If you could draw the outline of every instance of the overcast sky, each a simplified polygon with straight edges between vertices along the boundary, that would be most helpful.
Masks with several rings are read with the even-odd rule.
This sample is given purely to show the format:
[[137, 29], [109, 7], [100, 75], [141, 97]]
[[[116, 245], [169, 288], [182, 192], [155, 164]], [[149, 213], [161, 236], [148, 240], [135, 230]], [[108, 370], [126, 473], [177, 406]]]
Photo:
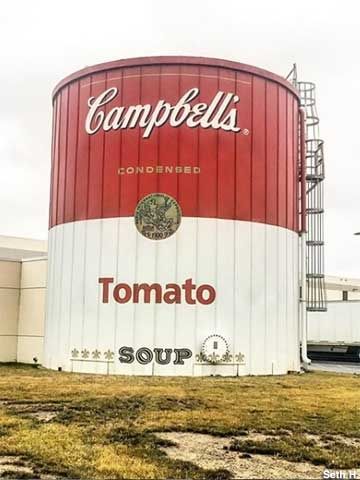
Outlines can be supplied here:
[[360, 229], [359, 100], [360, 68], [360, 22], [357, 1], [322, 1], [198, 0], [74, 1], [15, 1], [1, 3], [0, 18], [0, 234], [46, 239], [47, 233], [50, 166], [51, 120], [51, 92], [56, 83], [65, 76], [85, 66], [126, 57], [156, 55], [196, 55], [223, 58], [252, 64], [285, 76], [296, 61], [300, 80], [316, 82], [321, 134], [326, 143], [326, 273], [360, 277], [360, 238], [352, 234]]

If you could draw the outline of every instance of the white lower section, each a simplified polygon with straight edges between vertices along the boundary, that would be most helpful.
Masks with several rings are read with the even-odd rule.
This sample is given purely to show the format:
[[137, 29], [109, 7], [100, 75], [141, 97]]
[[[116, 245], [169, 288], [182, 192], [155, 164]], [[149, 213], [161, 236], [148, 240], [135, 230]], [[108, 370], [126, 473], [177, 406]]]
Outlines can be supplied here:
[[308, 312], [308, 343], [324, 343], [335, 344], [339, 343], [350, 344], [360, 344], [360, 301], [329, 301], [327, 305], [327, 312]]
[[[49, 263], [47, 315], [45, 331], [44, 365], [50, 368], [82, 372], [148, 375], [213, 375], [279, 374], [299, 370], [298, 273], [298, 237], [296, 233], [279, 227], [251, 222], [197, 218], [183, 218], [178, 233], [165, 240], [155, 241], [144, 238], [136, 229], [133, 218], [118, 218], [83, 221], [56, 226], [49, 233]], [[98, 282], [99, 277], [114, 277], [116, 283], [160, 283], [164, 288], [167, 283], [183, 284], [190, 277], [196, 285], [209, 284], [216, 289], [216, 300], [210, 305], [186, 303], [183, 296], [181, 304], [153, 303], [116, 303], [110, 295], [110, 303], [102, 303], [102, 287]], [[129, 364], [120, 363], [118, 351], [121, 346], [132, 347], [135, 351], [141, 347], [155, 348], [189, 348], [193, 357], [180, 365], [173, 365], [174, 354], [169, 365], [163, 365], [153, 362], [143, 365], [135, 361]], [[227, 340], [232, 358], [226, 364], [214, 365], [203, 363], [198, 359], [204, 339], [211, 334], [220, 334]], [[112, 362], [108, 362], [104, 353], [109, 350], [115, 354]]]

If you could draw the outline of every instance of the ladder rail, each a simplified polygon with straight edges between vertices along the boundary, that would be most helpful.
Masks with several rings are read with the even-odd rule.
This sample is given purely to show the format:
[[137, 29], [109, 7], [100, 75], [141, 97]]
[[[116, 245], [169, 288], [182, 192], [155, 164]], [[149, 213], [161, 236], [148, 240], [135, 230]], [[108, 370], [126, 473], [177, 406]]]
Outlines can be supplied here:
[[[299, 203], [301, 207], [301, 214], [303, 219], [305, 213], [305, 228], [302, 224], [302, 228], [306, 233], [306, 287], [307, 291], [306, 302], [308, 311], [326, 311], [327, 307], [324, 267], [324, 199], [323, 182], [325, 177], [324, 160], [324, 143], [319, 134], [319, 117], [317, 112], [316, 95], [316, 85], [312, 82], [298, 81], [296, 63], [286, 77], [297, 88], [300, 98], [300, 105], [304, 112], [305, 122], [305, 140], [299, 140], [305, 142], [304, 168], [299, 178], [305, 181], [305, 188], [302, 192], [302, 196], [306, 195], [305, 199], [300, 196]], [[298, 167], [301, 172], [301, 160]], [[305, 174], [305, 179], [301, 178]]]

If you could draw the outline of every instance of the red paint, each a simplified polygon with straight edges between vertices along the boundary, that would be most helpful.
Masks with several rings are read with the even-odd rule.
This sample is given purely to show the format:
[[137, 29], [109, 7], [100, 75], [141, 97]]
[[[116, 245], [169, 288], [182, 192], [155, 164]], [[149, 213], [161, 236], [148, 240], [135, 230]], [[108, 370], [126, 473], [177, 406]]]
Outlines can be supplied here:
[[[181, 304], [184, 291], [184, 300], [186, 304], [194, 305], [198, 302], [205, 305], [213, 303], [216, 297], [216, 291], [213, 286], [206, 284], [201, 285], [198, 287], [193, 283], [192, 279], [188, 279], [181, 285], [170, 283], [165, 285], [165, 291], [159, 283], [144, 283], [131, 285], [124, 283], [115, 284], [112, 291], [112, 296], [115, 301], [120, 304], [127, 303], [132, 300], [133, 303], [150, 303], [153, 295], [156, 304], [162, 303], [173, 304]], [[98, 282], [102, 287], [102, 303], [109, 303], [110, 300], [111, 286], [114, 282], [114, 277], [99, 277]]]
[[306, 164], [305, 141], [305, 117], [304, 110], [300, 108], [299, 112], [300, 116], [300, 157], [301, 169], [300, 173], [301, 189], [301, 233], [306, 233]]
[[[298, 98], [292, 86], [283, 79], [263, 70], [233, 62], [185, 57], [159, 57], [116, 62], [88, 68], [65, 79], [55, 88], [54, 101], [50, 228], [58, 224], [80, 220], [133, 215], [138, 201], [146, 195], [156, 192], [167, 193], [178, 200], [184, 216], [245, 220], [277, 225], [297, 231], [299, 227], [298, 186]], [[182, 126], [173, 127], [168, 123], [154, 129], [148, 139], [143, 137], [143, 129], [138, 127], [106, 132], [102, 129], [90, 136], [85, 130], [85, 121], [89, 108], [87, 102], [90, 96], [97, 96], [111, 86], [119, 89], [119, 95], [105, 107], [105, 115], [115, 106], [156, 104], [161, 98], [173, 105], [190, 88], [200, 88], [200, 94], [190, 105], [200, 102], [210, 103], [218, 91], [237, 94], [241, 99], [235, 106], [237, 113], [237, 126], [250, 131], [249, 135], [219, 129]], [[200, 167], [200, 173], [118, 175], [118, 168], [163, 166]]]

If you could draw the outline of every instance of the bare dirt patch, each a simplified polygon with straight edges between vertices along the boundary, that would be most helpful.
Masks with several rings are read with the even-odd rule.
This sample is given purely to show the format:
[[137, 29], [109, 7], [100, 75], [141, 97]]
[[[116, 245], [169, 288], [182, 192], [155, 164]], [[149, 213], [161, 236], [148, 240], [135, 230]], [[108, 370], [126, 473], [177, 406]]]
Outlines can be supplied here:
[[47, 474], [37, 474], [31, 466], [30, 463], [19, 456], [6, 455], [4, 456], [0, 456], [0, 478], [14, 479], [49, 480], [56, 480], [55, 476]]
[[33, 418], [41, 422], [47, 423], [54, 419], [58, 414], [64, 407], [61, 405], [49, 403], [19, 402], [2, 402], [0, 405], [4, 407], [9, 411], [16, 414], [28, 417]]
[[20, 457], [16, 456], [0, 456], [0, 478], [33, 478], [34, 474], [33, 470], [28, 466], [26, 464]]
[[315, 444], [321, 447], [326, 447], [330, 443], [342, 443], [350, 448], [355, 447], [360, 447], [360, 438], [347, 437], [343, 435], [329, 435], [331, 434], [323, 435], [305, 434], [306, 438], [315, 442]]
[[36, 419], [39, 421], [46, 423], [49, 422], [54, 419], [57, 415], [57, 413], [46, 411], [41, 411], [37, 412], [29, 413], [28, 416]]
[[[161, 448], [170, 458], [176, 460], [189, 461], [202, 468], [219, 469], [225, 469], [230, 471], [235, 478], [242, 479], [311, 479], [322, 478], [322, 474], [324, 470], [324, 466], [315, 466], [307, 462], [296, 463], [287, 461], [274, 456], [253, 454], [249, 455], [231, 451], [229, 449], [230, 444], [236, 437], [228, 438], [214, 437], [210, 435], [189, 433], [183, 433], [172, 432], [168, 433], [159, 433], [155, 434], [160, 438], [175, 443], [177, 446], [165, 447]], [[257, 433], [249, 433], [248, 438], [254, 440], [260, 440], [268, 438], [268, 436]]]

